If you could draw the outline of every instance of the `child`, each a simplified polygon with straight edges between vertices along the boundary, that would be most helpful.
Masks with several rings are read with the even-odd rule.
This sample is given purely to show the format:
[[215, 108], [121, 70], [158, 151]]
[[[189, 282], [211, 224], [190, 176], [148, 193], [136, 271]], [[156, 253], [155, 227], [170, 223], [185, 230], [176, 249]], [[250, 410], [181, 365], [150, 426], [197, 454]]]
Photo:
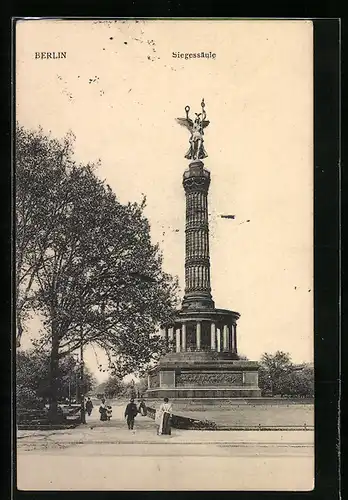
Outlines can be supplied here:
[[108, 421], [110, 421], [110, 420], [112, 416], [112, 408], [110, 405], [106, 407], [106, 412]]

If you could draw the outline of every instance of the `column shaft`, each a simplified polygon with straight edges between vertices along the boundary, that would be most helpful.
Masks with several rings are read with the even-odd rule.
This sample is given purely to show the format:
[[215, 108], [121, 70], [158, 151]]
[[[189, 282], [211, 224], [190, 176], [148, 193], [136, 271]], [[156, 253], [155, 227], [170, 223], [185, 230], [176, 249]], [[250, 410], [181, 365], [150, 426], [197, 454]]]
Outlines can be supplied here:
[[216, 327], [215, 323], [211, 323], [211, 350], [214, 351], [216, 350]]
[[181, 342], [180, 335], [180, 329], [176, 329], [176, 352], [180, 352], [180, 340]]
[[174, 328], [172, 327], [170, 329], [169, 327], [169, 332], [168, 334], [170, 347], [171, 351], [173, 349], [174, 333]]
[[226, 325], [224, 325], [223, 330], [223, 351], [227, 351], [228, 349], [228, 326]]
[[186, 351], [186, 323], [183, 323], [182, 326], [182, 333], [181, 331], [182, 339], [182, 351]]
[[210, 265], [209, 258], [209, 251], [208, 206], [208, 202], [207, 198], [210, 182], [210, 172], [204, 168], [203, 162], [196, 160], [189, 164], [189, 170], [184, 172], [183, 181], [186, 197], [186, 243], [185, 247], [186, 251], [185, 258], [185, 295], [183, 301], [183, 309], [194, 303], [198, 303], [211, 308], [215, 305], [211, 297], [210, 276], [209, 269]]
[[199, 322], [197, 322], [196, 329], [196, 349], [199, 350], [200, 350], [201, 346], [201, 323]]
[[231, 326], [231, 352], [234, 352], [235, 348], [235, 326], [233, 323]]
[[164, 330], [164, 335], [166, 348], [168, 351], [169, 343], [169, 335], [167, 326]]

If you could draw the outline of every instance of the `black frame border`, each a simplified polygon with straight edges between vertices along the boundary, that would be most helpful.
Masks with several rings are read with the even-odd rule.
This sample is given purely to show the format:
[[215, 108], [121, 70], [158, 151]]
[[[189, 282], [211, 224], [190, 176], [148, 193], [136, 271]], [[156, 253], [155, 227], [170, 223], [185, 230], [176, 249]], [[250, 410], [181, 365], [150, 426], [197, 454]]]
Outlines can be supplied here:
[[[237, 498], [270, 498], [279, 499], [291, 497], [320, 499], [339, 498], [340, 486], [340, 417], [339, 410], [341, 389], [340, 385], [341, 377], [340, 353], [341, 337], [340, 309], [341, 205], [340, 95], [341, 61], [340, 49], [341, 23], [339, 18], [249, 18], [245, 20], [274, 19], [305, 19], [313, 21], [314, 33], [314, 143], [315, 147], [314, 164], [314, 251], [315, 277], [314, 295], [315, 305], [315, 378], [316, 388], [315, 411], [315, 464], [316, 474], [315, 489], [310, 492], [218, 492], [219, 496], [227, 494]], [[3, 260], [5, 281], [9, 296], [2, 303], [4, 310], [2, 316], [6, 331], [11, 331], [13, 323], [10, 311], [13, 302], [12, 271], [13, 257], [12, 225], [13, 209], [12, 159], [9, 163], [8, 176], [1, 177], [1, 185], [4, 195], [1, 200], [4, 205], [2, 212], [2, 247], [5, 251]], [[27, 499], [50, 498], [61, 494], [64, 499], [74, 498], [77, 494], [84, 498], [111, 498], [117, 492], [26, 492], [17, 490], [12, 480], [11, 497]], [[46, 5], [36, 10], [45, 11], [48, 15], [43, 17], [72, 20], [85, 19], [116, 18], [101, 8], [99, 16], [84, 17], [72, 15], [56, 16], [49, 13], [57, 8]], [[10, 107], [6, 105], [2, 120], [6, 125], [15, 123], [15, 104], [10, 85], [5, 84], [5, 95], [9, 95]], [[14, 64], [14, 42], [10, 35], [5, 42], [5, 63], [12, 59], [10, 81], [15, 83]], [[3, 395], [5, 423], [13, 424], [11, 382], [10, 391]], [[3, 350], [9, 352], [9, 370], [5, 368], [3, 382], [7, 387], [15, 350], [14, 337], [10, 346], [10, 335]], [[14, 426], [10, 446], [12, 461], [16, 459]], [[163, 492], [133, 492], [144, 497], [163, 494]], [[8, 140], [10, 152], [13, 145], [13, 134], [7, 133], [4, 138]], [[12, 479], [8, 468], [3, 468], [5, 483]], [[167, 19], [140, 17], [131, 9], [133, 19]], [[168, 5], [166, 9], [169, 15], [175, 15], [175, 9]], [[23, 16], [9, 19], [13, 29], [17, 20]], [[128, 496], [134, 493], [121, 491], [116, 496]], [[181, 494], [190, 496], [196, 492], [183, 492]], [[9, 110], [9, 121], [3, 118]], [[177, 20], [193, 18], [177, 16]], [[200, 492], [200, 495], [210, 495], [210, 492]], [[72, 5], [72, 11], [81, 9]], [[224, 17], [220, 19], [241, 19]], [[177, 492], [167, 492], [172, 496]], [[212, 17], [200, 19], [219, 19]]]

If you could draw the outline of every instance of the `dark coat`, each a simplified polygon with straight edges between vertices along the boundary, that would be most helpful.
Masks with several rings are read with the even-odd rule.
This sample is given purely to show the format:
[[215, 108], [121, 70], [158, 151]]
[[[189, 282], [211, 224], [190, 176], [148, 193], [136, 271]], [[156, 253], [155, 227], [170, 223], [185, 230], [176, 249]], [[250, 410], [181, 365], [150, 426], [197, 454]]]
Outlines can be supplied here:
[[132, 403], [128, 403], [125, 412], [125, 417], [132, 418], [133, 418], [137, 415], [138, 411], [136, 404], [134, 402]]
[[107, 411], [106, 407], [101, 406], [99, 407], [100, 419], [102, 421], [106, 421], [107, 419]]
[[93, 405], [92, 401], [88, 400], [87, 399], [86, 405], [86, 409], [87, 411], [91, 411], [93, 409]]

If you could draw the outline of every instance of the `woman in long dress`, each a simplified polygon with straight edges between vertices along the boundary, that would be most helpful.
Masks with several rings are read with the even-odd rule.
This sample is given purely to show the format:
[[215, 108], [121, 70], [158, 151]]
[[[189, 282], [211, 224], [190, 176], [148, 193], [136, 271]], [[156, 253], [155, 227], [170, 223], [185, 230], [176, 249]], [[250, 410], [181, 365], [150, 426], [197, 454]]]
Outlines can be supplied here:
[[105, 398], [104, 400], [103, 398], [102, 403], [99, 408], [100, 418], [101, 421], [106, 421], [108, 420], [107, 413], [107, 408], [105, 404]]
[[171, 420], [172, 406], [169, 402], [168, 398], [164, 398], [164, 402], [161, 405], [159, 409], [158, 416], [158, 420], [159, 424], [158, 433], [160, 435], [171, 435]]
[[142, 397], [139, 407], [139, 412], [140, 412], [142, 416], [146, 416], [147, 414], [147, 408], [145, 402]]

